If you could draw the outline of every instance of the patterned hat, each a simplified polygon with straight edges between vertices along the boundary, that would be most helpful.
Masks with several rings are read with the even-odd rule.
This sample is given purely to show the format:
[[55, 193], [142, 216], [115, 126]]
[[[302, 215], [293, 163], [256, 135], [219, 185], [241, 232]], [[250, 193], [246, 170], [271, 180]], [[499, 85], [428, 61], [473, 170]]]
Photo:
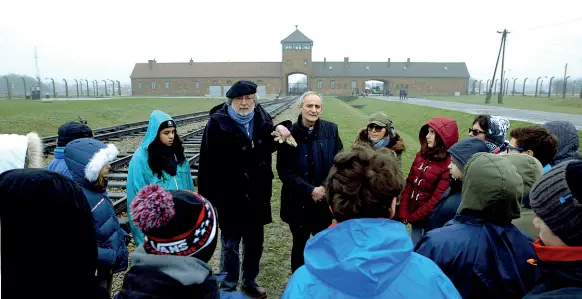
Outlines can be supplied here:
[[213, 253], [217, 238], [217, 221], [214, 209], [210, 202], [198, 194], [190, 191], [167, 191], [158, 185], [150, 185], [143, 188], [132, 201], [131, 208], [131, 216], [134, 223], [143, 231], [145, 236], [144, 249], [147, 253], [159, 255], [197, 256], [209, 246]]

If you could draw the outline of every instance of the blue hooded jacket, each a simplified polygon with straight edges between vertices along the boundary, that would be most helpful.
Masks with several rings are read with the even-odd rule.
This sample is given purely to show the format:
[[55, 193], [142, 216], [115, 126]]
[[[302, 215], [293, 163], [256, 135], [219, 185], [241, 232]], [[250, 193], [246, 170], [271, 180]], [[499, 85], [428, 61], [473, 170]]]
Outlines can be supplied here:
[[54, 159], [47, 165], [46, 169], [55, 172], [62, 174], [72, 179], [72, 175], [68, 168], [64, 159], [65, 157], [64, 151], [65, 147], [57, 147], [54, 151]]
[[338, 224], [319, 233], [308, 241], [304, 252], [305, 264], [294, 273], [283, 294], [282, 298], [416, 298], [461, 298], [454, 286], [434, 262], [412, 251], [413, 247], [410, 237], [402, 223], [386, 219], [353, 219]]
[[148, 163], [148, 147], [157, 137], [159, 128], [162, 123], [173, 119], [167, 114], [159, 110], [154, 110], [150, 116], [147, 132], [140, 146], [135, 153], [129, 164], [127, 183], [126, 187], [127, 197], [127, 212], [134, 241], [138, 246], [144, 243], [144, 234], [139, 228], [135, 226], [132, 220], [130, 210], [132, 201], [139, 191], [144, 187], [151, 184], [157, 184], [167, 190], [186, 190], [195, 191], [195, 189], [190, 171], [190, 164], [186, 161], [178, 166], [176, 176], [172, 176], [164, 171], [162, 179], [153, 173]]
[[88, 138], [82, 138], [70, 142], [65, 148], [64, 159], [72, 175], [72, 179], [81, 187], [88, 201], [92, 214], [97, 238], [98, 252], [98, 266], [110, 269], [115, 273], [127, 269], [128, 263], [128, 250], [126, 245], [126, 241], [129, 237], [121, 227], [118, 221], [113, 204], [107, 195], [106, 188], [99, 188], [94, 186], [101, 170], [104, 166], [110, 163], [117, 156], [118, 152], [114, 145], [105, 145], [100, 141]]

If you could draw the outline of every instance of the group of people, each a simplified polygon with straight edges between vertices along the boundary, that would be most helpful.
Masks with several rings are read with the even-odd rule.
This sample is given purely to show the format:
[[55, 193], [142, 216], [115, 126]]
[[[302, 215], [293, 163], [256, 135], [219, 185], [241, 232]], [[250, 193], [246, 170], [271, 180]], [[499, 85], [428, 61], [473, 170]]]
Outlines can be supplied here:
[[406, 88], [400, 88], [399, 93], [399, 98], [400, 100], [404, 100], [408, 99], [408, 89]]
[[[5, 246], [4, 255], [16, 257], [14, 268], [5, 260], [5, 269], [33, 269], [45, 279], [38, 283], [44, 294], [67, 294], [77, 298], [109, 298], [112, 274], [129, 269], [115, 298], [267, 298], [267, 291], [257, 282], [263, 250], [264, 226], [272, 222], [271, 203], [273, 178], [272, 153], [276, 152], [276, 171], [282, 183], [280, 217], [288, 225], [293, 238], [290, 260], [291, 275], [282, 298], [537, 298], [582, 296], [582, 188], [582, 165], [576, 128], [570, 123], [561, 121], [509, 130], [509, 119], [491, 115], [478, 115], [469, 129], [470, 138], [460, 139], [456, 120], [446, 117], [434, 117], [419, 129], [420, 148], [406, 177], [402, 170], [402, 154], [408, 149], [390, 117], [383, 112], [373, 113], [348, 149], [344, 147], [336, 124], [322, 119], [323, 97], [308, 91], [299, 98], [297, 121], [276, 123], [256, 100], [256, 83], [239, 80], [227, 92], [227, 102], [212, 108], [200, 148], [197, 189], [173, 118], [159, 110], [151, 112], [147, 133], [129, 164], [127, 182], [127, 207], [131, 236], [121, 227], [106, 191], [109, 165], [119, 154], [115, 146], [93, 139], [93, 131], [84, 123], [70, 122], [60, 127], [53, 161], [43, 171], [42, 144], [39, 135], [0, 134], [0, 219], [11, 240], [26, 246]], [[220, 238], [220, 271], [214, 273], [208, 264]], [[27, 246], [28, 232], [48, 227], [55, 232], [35, 234], [36, 246]], [[27, 272], [7, 270], [13, 280], [25, 280]], [[137, 249], [129, 256], [127, 247], [132, 237]], [[17, 289], [22, 296], [39, 289]], [[25, 222], [16, 211], [27, 214]], [[70, 278], [63, 288], [63, 277]]]

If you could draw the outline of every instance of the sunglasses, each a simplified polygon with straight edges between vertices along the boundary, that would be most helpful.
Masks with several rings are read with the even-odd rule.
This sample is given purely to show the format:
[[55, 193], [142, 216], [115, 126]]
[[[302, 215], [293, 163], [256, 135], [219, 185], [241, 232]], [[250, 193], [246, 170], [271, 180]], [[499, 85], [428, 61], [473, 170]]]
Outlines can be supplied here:
[[375, 132], [380, 132], [387, 127], [383, 126], [379, 126], [374, 124], [371, 124], [367, 126], [368, 130], [371, 130]]
[[477, 136], [479, 134], [486, 134], [486, 132], [478, 130], [478, 129], [469, 128], [469, 134], [473, 136]]

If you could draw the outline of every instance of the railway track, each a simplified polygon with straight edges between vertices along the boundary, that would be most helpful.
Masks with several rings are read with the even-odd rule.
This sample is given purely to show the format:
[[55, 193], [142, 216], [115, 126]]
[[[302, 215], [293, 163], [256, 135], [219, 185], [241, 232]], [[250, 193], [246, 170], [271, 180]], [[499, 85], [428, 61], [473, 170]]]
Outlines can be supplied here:
[[[146, 132], [147, 130], [149, 120], [123, 124], [119, 125], [93, 129], [94, 139], [100, 140], [104, 140]], [[177, 125], [181, 125], [208, 120], [209, 115], [209, 111], [199, 111], [180, 115], [172, 116]], [[42, 139], [44, 147], [44, 154], [50, 154], [56, 148], [58, 136], [49, 136]], [[280, 103], [285, 100], [279, 99], [280, 100], [269, 101], [260, 103], [262, 106], [267, 107]]]
[[[127, 177], [128, 173], [127, 166], [133, 156], [133, 151], [124, 155], [119, 155], [116, 160], [110, 163], [112, 169], [107, 176], [108, 182], [108, 193], [109, 197], [113, 202], [117, 214], [126, 211], [126, 195], [125, 190]], [[202, 135], [204, 131], [204, 127], [181, 135], [186, 156], [191, 168], [192, 177], [196, 186], [198, 171], [197, 169], [200, 156], [198, 149], [201, 143]], [[288, 97], [275, 101], [260, 103], [273, 118], [286, 109], [298, 98], [296, 97]], [[207, 119], [208, 117], [208, 112], [204, 112]], [[147, 129], [147, 121], [146, 123], [146, 131]]]

